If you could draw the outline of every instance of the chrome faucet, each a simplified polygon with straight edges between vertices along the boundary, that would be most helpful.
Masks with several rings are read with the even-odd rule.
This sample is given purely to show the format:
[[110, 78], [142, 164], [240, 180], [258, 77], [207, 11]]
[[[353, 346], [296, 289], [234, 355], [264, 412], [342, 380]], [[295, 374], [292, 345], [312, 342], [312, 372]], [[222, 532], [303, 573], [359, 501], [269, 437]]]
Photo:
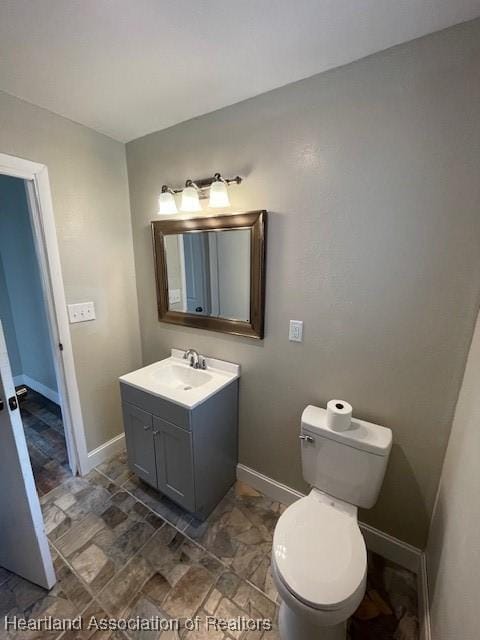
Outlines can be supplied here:
[[197, 369], [207, 369], [205, 358], [201, 359], [199, 353], [194, 349], [189, 349], [184, 352], [183, 359], [189, 359], [191, 367]]

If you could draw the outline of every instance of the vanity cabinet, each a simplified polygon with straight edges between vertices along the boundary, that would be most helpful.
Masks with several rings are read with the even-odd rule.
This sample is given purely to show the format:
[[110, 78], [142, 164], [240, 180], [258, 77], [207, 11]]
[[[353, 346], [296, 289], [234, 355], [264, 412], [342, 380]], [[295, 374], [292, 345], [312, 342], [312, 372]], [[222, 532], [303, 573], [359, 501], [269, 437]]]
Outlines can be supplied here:
[[170, 423], [158, 417], [154, 417], [154, 438], [157, 475], [157, 486], [160, 491], [190, 511], [196, 511], [194, 475], [194, 460], [192, 448], [192, 433]]
[[234, 381], [191, 410], [124, 383], [120, 383], [128, 460], [130, 469], [141, 479], [199, 518], [204, 519], [222, 498], [236, 480], [238, 425], [238, 379]]
[[148, 483], [155, 486], [157, 481], [157, 475], [155, 453], [153, 444], [153, 416], [137, 407], [128, 403], [123, 403], [123, 409], [124, 423], [129, 464], [131, 470], [143, 480]]

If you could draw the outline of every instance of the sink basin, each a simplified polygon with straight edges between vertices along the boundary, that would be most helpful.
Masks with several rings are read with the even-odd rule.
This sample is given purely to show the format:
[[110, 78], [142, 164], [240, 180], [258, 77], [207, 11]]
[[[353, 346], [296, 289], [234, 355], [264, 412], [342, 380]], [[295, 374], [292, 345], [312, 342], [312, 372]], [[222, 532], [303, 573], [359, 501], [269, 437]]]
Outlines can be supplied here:
[[168, 387], [174, 389], [190, 390], [204, 385], [212, 380], [212, 375], [203, 370], [194, 369], [186, 364], [180, 364], [175, 363], [153, 369], [151, 376], [160, 384]]
[[172, 349], [170, 357], [120, 377], [121, 382], [175, 403], [188, 409], [192, 409], [206, 400], [236, 379], [240, 376], [240, 365], [212, 358], [205, 358], [207, 369], [193, 369], [187, 361], [183, 359], [183, 351]]

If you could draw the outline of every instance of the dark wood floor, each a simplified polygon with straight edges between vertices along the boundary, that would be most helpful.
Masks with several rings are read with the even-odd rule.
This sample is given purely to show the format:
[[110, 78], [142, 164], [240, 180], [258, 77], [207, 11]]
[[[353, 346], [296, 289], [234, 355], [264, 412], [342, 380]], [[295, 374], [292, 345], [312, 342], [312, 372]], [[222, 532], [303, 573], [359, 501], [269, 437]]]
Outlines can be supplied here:
[[29, 388], [27, 396], [20, 404], [20, 408], [26, 439], [36, 485], [39, 496], [44, 495], [61, 484], [65, 479], [71, 476], [69, 468], [61, 410], [60, 406]]

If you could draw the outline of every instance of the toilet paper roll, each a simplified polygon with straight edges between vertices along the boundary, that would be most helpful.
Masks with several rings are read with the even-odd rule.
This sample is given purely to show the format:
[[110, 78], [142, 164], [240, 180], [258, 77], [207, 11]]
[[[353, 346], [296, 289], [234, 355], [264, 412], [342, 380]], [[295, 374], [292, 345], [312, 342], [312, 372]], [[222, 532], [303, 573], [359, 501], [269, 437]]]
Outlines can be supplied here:
[[340, 432], [345, 431], [350, 427], [352, 415], [352, 407], [347, 401], [332, 399], [327, 404], [327, 426], [334, 431]]

